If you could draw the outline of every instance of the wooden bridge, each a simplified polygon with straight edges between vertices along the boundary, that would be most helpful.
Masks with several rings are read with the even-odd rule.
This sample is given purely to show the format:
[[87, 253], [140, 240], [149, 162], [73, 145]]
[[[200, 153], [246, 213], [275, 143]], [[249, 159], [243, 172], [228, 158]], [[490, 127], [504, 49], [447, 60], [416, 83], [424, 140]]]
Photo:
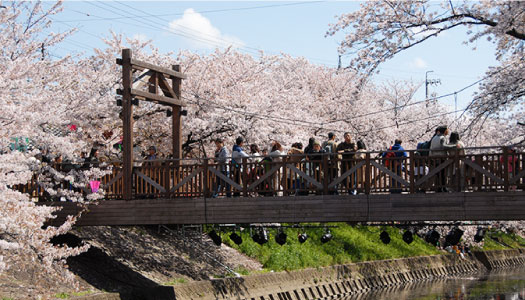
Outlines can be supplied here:
[[[421, 156], [415, 151], [407, 151], [408, 157], [381, 158], [378, 152], [357, 153], [363, 158], [333, 157], [326, 155], [294, 156], [274, 157], [272, 161], [246, 158], [239, 164], [218, 164], [213, 159], [136, 161], [132, 171], [132, 199], [124, 199], [123, 168], [118, 164], [102, 164], [100, 168], [111, 168], [111, 173], [100, 179], [100, 187], [105, 199], [88, 207], [77, 223], [81, 226], [94, 225], [184, 224], [253, 223], [282, 222], [292, 223], [319, 222], [459, 221], [510, 220], [525, 220], [525, 153], [504, 148], [469, 148], [463, 156], [457, 152], [438, 157]], [[66, 215], [79, 213], [80, 208], [76, 203], [58, 201], [39, 192], [38, 183], [34, 182], [23, 188], [28, 190], [44, 204], [64, 207], [54, 222], [61, 222]], [[63, 183], [64, 190], [71, 185]]]

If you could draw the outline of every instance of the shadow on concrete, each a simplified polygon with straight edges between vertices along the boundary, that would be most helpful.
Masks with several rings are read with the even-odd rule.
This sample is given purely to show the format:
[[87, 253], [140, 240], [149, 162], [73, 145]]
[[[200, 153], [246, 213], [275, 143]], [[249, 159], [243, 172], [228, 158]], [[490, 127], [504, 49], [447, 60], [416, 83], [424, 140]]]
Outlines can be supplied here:
[[[91, 246], [88, 251], [77, 256], [67, 258], [67, 262], [70, 271], [95, 288], [108, 292], [119, 293], [121, 300], [175, 300], [176, 296], [172, 287], [160, 285], [121, 263], [114, 258], [109, 256], [97, 247]], [[52, 239], [53, 244], [66, 244], [72, 247], [78, 246], [82, 244], [82, 240], [73, 234], [65, 234]]]

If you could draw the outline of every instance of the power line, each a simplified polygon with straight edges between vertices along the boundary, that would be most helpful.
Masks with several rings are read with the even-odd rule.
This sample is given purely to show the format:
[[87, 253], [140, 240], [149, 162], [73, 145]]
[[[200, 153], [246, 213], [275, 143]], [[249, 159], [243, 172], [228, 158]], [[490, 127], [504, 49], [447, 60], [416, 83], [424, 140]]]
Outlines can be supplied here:
[[[111, 12], [118, 15], [123, 16], [141, 24], [140, 27], [144, 27], [144, 25], [149, 28], [155, 30], [161, 30], [166, 31], [172, 34], [180, 36], [214, 46], [227, 45], [232, 45], [238, 47], [236, 48], [242, 51], [254, 55], [259, 55], [263, 52], [273, 53], [270, 51], [265, 51], [261, 49], [237, 43], [204, 33], [196, 31], [194, 29], [181, 25], [176, 25], [181, 28], [179, 29], [166, 28], [163, 23], [146, 19], [142, 20], [135, 20], [135, 18], [142, 18], [142, 16], [128, 11], [129, 10], [123, 11], [119, 8], [111, 4], [99, 1], [99, 3], [107, 7], [111, 8]], [[140, 12], [149, 16], [154, 16], [144, 11], [121, 2], [113, 2]], [[317, 61], [329, 67], [335, 67], [335, 64], [326, 63], [326, 60], [315, 58], [306, 58], [312, 61]], [[106, 11], [108, 10], [101, 6], [91, 2], [86, 2], [91, 5]], [[117, 22], [134, 26], [139, 26], [139, 25], [121, 22], [122, 21], [117, 21]], [[170, 21], [166, 19], [158, 18], [159, 19], [169, 23]], [[325, 2], [323, 1], [317, 1], [314, 3], [321, 2]]]
[[[269, 8], [289, 6], [294, 6], [308, 4], [321, 3], [327, 1], [306, 1], [302, 2], [299, 2], [283, 4], [268, 5], [251, 7], [246, 7], [226, 9], [208, 10], [195, 12], [195, 13], [202, 14], [222, 12], [233, 11], [251, 10]], [[83, 15], [90, 16], [98, 18], [99, 19], [91, 19], [69, 20], [65, 20], [62, 22], [80, 22], [103, 21], [118, 20], [136, 18], [128, 16], [118, 17], [101, 17], [75, 10], [71, 9], [70, 10]], [[171, 14], [156, 14], [158, 15], [149, 14], [136, 16], [141, 18], [156, 17], [161, 17], [180, 16], [185, 14], [183, 13], [173, 13]]]

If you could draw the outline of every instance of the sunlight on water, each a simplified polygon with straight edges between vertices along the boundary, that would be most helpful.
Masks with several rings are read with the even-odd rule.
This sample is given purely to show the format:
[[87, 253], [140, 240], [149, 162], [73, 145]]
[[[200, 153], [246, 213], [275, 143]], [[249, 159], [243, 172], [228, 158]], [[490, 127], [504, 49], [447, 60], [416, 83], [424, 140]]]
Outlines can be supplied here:
[[470, 299], [475, 300], [521, 300], [525, 299], [525, 268], [496, 271], [488, 274], [470, 275], [466, 277], [458, 277], [454, 276], [415, 283], [409, 285], [397, 286], [385, 289], [381, 289], [363, 294], [355, 295], [351, 295], [339, 298], [339, 300], [351, 300], [355, 299], [364, 300], [375, 300], [379, 299], [392, 300], [462, 300]]

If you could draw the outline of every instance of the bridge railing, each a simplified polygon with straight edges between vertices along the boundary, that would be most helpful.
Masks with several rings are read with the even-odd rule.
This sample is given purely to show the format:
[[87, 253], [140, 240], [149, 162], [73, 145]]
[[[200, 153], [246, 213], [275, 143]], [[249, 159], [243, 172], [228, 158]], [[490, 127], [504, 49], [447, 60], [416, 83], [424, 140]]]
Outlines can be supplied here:
[[[407, 150], [406, 157], [382, 157], [381, 151], [362, 152], [355, 155], [297, 155], [268, 158], [256, 157], [243, 159], [239, 164], [232, 163], [220, 164], [211, 159], [137, 161], [133, 169], [133, 198], [184, 197], [274, 196], [300, 196], [314, 194], [341, 194], [407, 193], [451, 191], [506, 191], [525, 188], [525, 153], [522, 149], [512, 152], [507, 147], [493, 148], [468, 148], [463, 151], [450, 151], [446, 156], [423, 156], [421, 151]], [[122, 199], [123, 189], [122, 169], [119, 163], [112, 163], [111, 172], [97, 179], [107, 199]], [[51, 200], [40, 187], [36, 176], [28, 185], [17, 186], [18, 189], [40, 199]], [[54, 187], [71, 190], [71, 185], [65, 180]], [[88, 186], [83, 189], [85, 194], [93, 192]]]

